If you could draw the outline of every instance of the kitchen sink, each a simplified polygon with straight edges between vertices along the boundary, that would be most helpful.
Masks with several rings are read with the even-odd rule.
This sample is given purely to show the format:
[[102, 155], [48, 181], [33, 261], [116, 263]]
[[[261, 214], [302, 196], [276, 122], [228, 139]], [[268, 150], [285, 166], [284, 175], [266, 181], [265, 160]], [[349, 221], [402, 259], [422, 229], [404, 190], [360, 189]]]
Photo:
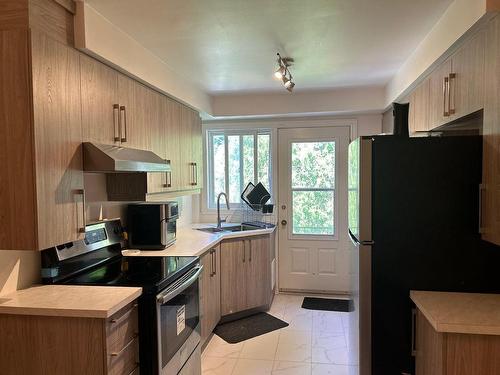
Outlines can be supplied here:
[[246, 224], [239, 224], [241, 225], [228, 226], [230, 225], [225, 226], [220, 229], [215, 227], [200, 228], [196, 229], [198, 230], [210, 233], [231, 232], [237, 232], [253, 230], [266, 229], [263, 227], [254, 225]]

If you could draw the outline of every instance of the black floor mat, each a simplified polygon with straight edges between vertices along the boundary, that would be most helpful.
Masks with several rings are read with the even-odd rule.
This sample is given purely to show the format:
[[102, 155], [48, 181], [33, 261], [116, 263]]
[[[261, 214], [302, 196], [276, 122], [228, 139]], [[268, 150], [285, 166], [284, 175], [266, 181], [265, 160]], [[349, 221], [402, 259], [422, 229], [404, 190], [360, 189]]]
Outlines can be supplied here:
[[216, 334], [227, 342], [233, 344], [282, 328], [287, 327], [289, 324], [273, 316], [266, 313], [260, 313], [231, 322], [220, 324], [215, 328], [214, 332]]
[[344, 312], [348, 312], [353, 311], [353, 300], [335, 299], [321, 298], [309, 297], [305, 297], [302, 304], [302, 308], [313, 310], [333, 311]]

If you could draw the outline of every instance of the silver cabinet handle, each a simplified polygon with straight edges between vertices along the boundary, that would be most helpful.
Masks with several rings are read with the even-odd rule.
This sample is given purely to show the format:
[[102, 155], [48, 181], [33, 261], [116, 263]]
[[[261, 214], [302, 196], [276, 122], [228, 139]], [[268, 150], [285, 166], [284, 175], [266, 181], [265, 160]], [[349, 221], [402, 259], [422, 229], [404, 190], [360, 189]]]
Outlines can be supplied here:
[[[449, 76], [448, 101], [448, 111], [450, 115], [454, 115], [456, 111], [455, 106], [455, 84], [452, 85], [452, 81], [454, 83], [456, 79], [456, 73], [450, 73]], [[453, 100], [453, 105], [452, 102], [452, 98]]]
[[197, 186], [198, 184], [198, 177], [197, 173], [198, 169], [197, 164], [196, 162], [192, 163], [194, 164], [194, 172], [193, 170], [194, 176], [193, 174], [194, 178], [194, 185]]
[[246, 260], [246, 240], [243, 240], [243, 262], [247, 261]]
[[217, 273], [217, 253], [216, 249], [212, 250], [214, 251], [214, 275], [218, 274]]
[[114, 142], [120, 142], [121, 138], [120, 139], [121, 130], [120, 109], [120, 108], [119, 104], [114, 104], [113, 107], [113, 118], [114, 138]]
[[213, 248], [210, 252], [211, 256], [211, 275], [209, 276], [213, 277], [215, 275], [214, 258], [214, 251]]
[[[449, 116], [449, 112], [447, 110], [447, 100], [449, 92], [449, 78], [450, 77], [446, 76], [443, 81], [443, 115], [444, 117], [448, 117]], [[449, 100], [448, 103], [449, 105]]]
[[248, 240], [249, 244], [249, 260], [251, 263], [252, 259], [252, 241], [250, 240]]
[[78, 195], [79, 193], [82, 197], [82, 210], [83, 226], [78, 229], [78, 232], [81, 233], [85, 233], [86, 225], [86, 198], [85, 189], [78, 189], [77, 192]]
[[411, 343], [411, 355], [415, 357], [417, 352], [416, 341], [416, 334], [417, 316], [417, 312], [415, 308], [413, 308], [412, 311], [412, 320]]
[[[169, 172], [165, 172], [166, 182], [162, 187], [169, 188], [172, 186], [172, 171], [167, 171]], [[171, 160], [166, 160], [167, 164], [171, 165]]]
[[[120, 106], [120, 112], [123, 113], [123, 127], [124, 131], [123, 133], [123, 137], [121, 137], [121, 141], [123, 143], [127, 142], [127, 122], [126, 107], [124, 106]], [[120, 131], [121, 133], [121, 128]], [[119, 135], [121, 136], [121, 134]]]
[[479, 187], [479, 233], [481, 234], [485, 232], [485, 228], [483, 226], [483, 193], [486, 189], [486, 187], [484, 184], [480, 184]]
[[138, 335], [136, 334], [135, 333], [131, 341], [126, 344], [119, 352], [114, 352], [109, 355], [113, 357], [119, 356], [135, 341]]
[[192, 162], [189, 163], [190, 167], [191, 179], [190, 184], [191, 186], [195, 186], [197, 185], [196, 176], [195, 178], [196, 173], [195, 169], [196, 167], [196, 163]]

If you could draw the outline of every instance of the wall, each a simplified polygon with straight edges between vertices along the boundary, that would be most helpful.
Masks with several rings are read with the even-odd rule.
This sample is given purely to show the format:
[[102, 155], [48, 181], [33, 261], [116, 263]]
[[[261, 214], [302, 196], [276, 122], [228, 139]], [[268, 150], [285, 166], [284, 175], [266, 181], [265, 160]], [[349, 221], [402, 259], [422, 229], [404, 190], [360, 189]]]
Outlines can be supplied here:
[[392, 134], [394, 129], [394, 120], [392, 108], [389, 109], [383, 113], [382, 120], [382, 132], [388, 134]]

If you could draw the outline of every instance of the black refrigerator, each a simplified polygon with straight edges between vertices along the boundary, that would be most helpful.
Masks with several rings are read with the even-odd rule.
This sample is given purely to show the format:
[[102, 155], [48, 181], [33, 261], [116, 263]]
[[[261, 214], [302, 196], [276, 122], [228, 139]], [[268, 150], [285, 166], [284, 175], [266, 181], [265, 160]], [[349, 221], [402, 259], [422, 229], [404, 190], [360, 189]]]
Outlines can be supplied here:
[[350, 338], [351, 350], [357, 350], [361, 375], [388, 375], [415, 374], [415, 364], [412, 355], [412, 303], [409, 297], [410, 290], [481, 292], [500, 292], [497, 267], [500, 263], [500, 249], [480, 240], [480, 192], [482, 161], [482, 141], [480, 136], [441, 136], [410, 138], [391, 136], [372, 136], [355, 139], [349, 146], [349, 233], [352, 243], [352, 264], [354, 309], [351, 320], [359, 328], [357, 337]]

